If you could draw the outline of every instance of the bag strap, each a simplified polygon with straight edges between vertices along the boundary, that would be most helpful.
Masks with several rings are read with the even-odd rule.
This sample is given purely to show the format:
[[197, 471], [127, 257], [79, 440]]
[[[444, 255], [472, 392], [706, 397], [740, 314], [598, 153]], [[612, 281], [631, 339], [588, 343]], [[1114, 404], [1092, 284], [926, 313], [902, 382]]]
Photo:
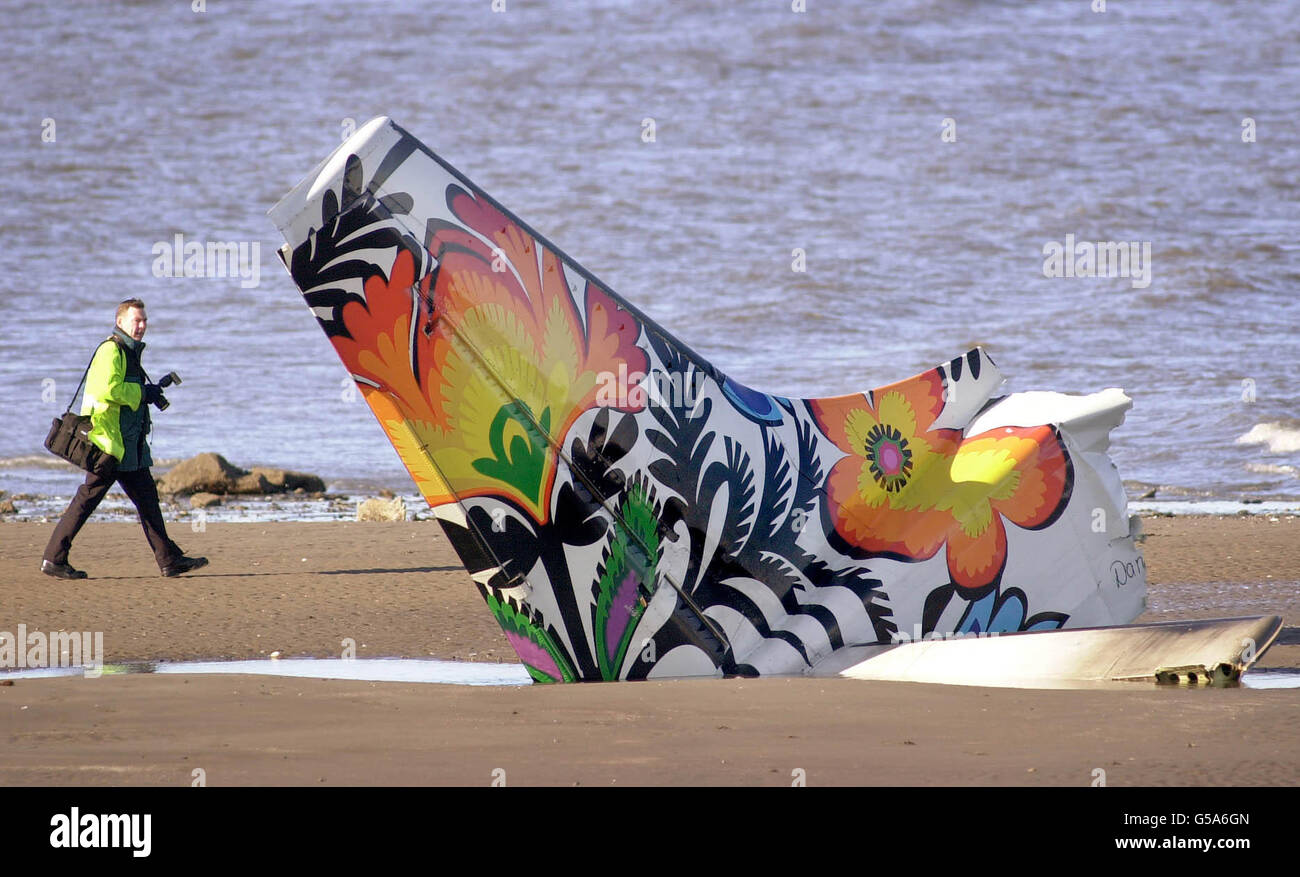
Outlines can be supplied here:
[[89, 362], [86, 367], [65, 411], [65, 415], [70, 412], [84, 384], [90, 368], [93, 363], [94, 358], [102, 344], [114, 338], [110, 337], [96, 347]]

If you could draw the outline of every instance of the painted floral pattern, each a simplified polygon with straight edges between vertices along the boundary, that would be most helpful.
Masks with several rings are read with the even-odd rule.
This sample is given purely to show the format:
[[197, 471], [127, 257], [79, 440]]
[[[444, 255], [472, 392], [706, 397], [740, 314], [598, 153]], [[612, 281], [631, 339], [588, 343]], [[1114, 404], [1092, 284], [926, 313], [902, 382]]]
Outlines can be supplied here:
[[944, 383], [937, 369], [918, 376], [862, 395], [812, 400], [809, 405], [825, 433], [846, 455], [834, 465], [826, 481], [826, 506], [836, 533], [845, 543], [863, 553], [913, 560], [929, 559], [945, 546], [951, 580], [962, 589], [977, 590], [996, 582], [1005, 566], [1007, 550], [1005, 520], [1030, 530], [1052, 522], [1068, 498], [1072, 478], [1069, 458], [1051, 426], [1000, 428], [964, 439], [960, 430], [932, 428], [944, 405]]
[[[1114, 550], [1115, 534], [1092, 529], [1090, 514], [1120, 488], [1117, 475], [1066, 453], [1072, 404], [1048, 405], [1060, 425], [1002, 426], [977, 435], [935, 426], [946, 410], [945, 387], [973, 400], [941, 422], [956, 425], [989, 399], [1002, 381], [990, 357], [976, 349], [919, 376], [867, 393], [819, 400], [771, 396], [734, 381], [633, 308], [400, 128], [376, 126], [363, 146], [346, 154], [339, 180], [318, 178], [288, 201], [280, 221], [291, 245], [284, 258], [306, 301], [364, 395], [517, 654], [537, 682], [717, 675], [801, 674], [834, 651], [861, 643], [891, 643], [899, 632], [1038, 630], [1107, 620], [1112, 604], [1096, 605], [1093, 574], [1070, 559]], [[647, 397], [635, 374], [692, 391]], [[873, 560], [935, 561], [923, 571]], [[1133, 601], [1121, 594], [1113, 603], [1118, 618]]]
[[499, 598], [490, 591], [483, 588], [483, 594], [489, 608], [501, 626], [507, 639], [534, 681], [541, 683], [566, 682], [575, 681], [577, 677], [567, 656], [549, 633], [508, 602]]
[[[640, 325], [603, 290], [588, 281], [585, 286], [585, 314], [578, 313], [560, 260], [492, 206], [454, 188], [447, 200], [465, 227], [432, 223], [427, 245], [439, 267], [417, 281], [412, 253], [400, 249], [388, 277], [373, 276], [365, 283], [365, 301], [350, 301], [341, 312], [346, 332], [331, 339], [344, 362], [359, 379], [367, 399], [430, 505], [481, 495], [507, 495], [539, 522], [545, 522], [557, 463], [555, 448], [579, 415], [596, 404], [603, 375], [646, 371], [646, 354], [636, 346]], [[621, 410], [638, 411], [645, 402], [631, 395]]]
[[638, 623], [656, 584], [659, 540], [654, 506], [646, 487], [638, 483], [626, 492], [614, 525], [615, 533], [609, 545], [601, 573], [593, 589], [595, 598], [594, 624], [597, 659], [604, 680], [616, 680]]

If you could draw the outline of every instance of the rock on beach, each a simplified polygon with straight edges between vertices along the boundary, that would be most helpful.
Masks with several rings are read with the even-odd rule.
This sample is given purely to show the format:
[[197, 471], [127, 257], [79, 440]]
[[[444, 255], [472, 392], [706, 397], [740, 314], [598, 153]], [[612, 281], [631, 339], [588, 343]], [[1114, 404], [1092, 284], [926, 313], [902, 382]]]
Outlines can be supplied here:
[[219, 454], [207, 452], [178, 463], [155, 481], [160, 493], [176, 495], [212, 494], [217, 496], [273, 494], [300, 491], [307, 493], [321, 493], [326, 489], [322, 478], [311, 474], [259, 466], [247, 471], [235, 466]]
[[368, 499], [358, 504], [356, 520], [361, 521], [405, 521], [407, 517], [407, 511], [404, 501], [400, 496], [390, 500], [376, 498]]

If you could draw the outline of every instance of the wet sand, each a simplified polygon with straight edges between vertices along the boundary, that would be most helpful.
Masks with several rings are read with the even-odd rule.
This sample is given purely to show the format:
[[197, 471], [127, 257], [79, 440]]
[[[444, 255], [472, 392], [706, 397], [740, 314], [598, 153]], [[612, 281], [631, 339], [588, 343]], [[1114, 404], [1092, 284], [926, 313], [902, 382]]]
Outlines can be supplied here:
[[[1136, 685], [1113, 691], [1024, 691], [815, 679], [731, 680], [500, 688], [277, 678], [132, 675], [14, 681], [0, 691], [0, 784], [190, 784], [193, 768], [203, 768], [208, 784], [489, 784], [501, 769], [509, 785], [709, 784], [788, 785], [802, 775], [809, 785], [1090, 785], [1100, 767], [1109, 785], [1300, 784], [1300, 734], [1293, 723], [1300, 692], [1292, 690], [1175, 690]], [[0, 629], [102, 630], [107, 661], [337, 655], [345, 638], [355, 639], [358, 657], [396, 656], [513, 662], [513, 654], [433, 521], [401, 524], [339, 523], [208, 524], [203, 532], [173, 532], [183, 548], [210, 557], [212, 566], [186, 578], [160, 578], [137, 524], [91, 523], [77, 540], [72, 559], [94, 577], [78, 583], [53, 580], [37, 571], [50, 523], [0, 523]], [[1143, 621], [1280, 613], [1291, 627], [1300, 622], [1300, 518], [1146, 518], [1150, 608]], [[1300, 667], [1300, 645], [1276, 645], [1260, 666]]]

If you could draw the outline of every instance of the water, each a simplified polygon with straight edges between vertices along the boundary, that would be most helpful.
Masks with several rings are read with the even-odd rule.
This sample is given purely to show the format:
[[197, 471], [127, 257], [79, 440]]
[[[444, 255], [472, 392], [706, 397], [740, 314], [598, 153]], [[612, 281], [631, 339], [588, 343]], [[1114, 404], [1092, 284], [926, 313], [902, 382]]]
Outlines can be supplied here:
[[1241, 677], [1241, 686], [1256, 689], [1283, 689], [1300, 688], [1300, 668], [1264, 668], [1251, 670]]
[[[299, 678], [338, 679], [386, 682], [412, 682], [472, 685], [531, 685], [531, 679], [522, 665], [418, 659], [381, 659], [271, 659], [212, 662], [143, 662], [104, 665], [103, 675], [118, 675], [131, 673], [183, 674], [263, 675]], [[1300, 668], [1256, 668], [1242, 675], [1240, 687], [1256, 689], [1281, 689], [1300, 688]], [[0, 672], [0, 679], [25, 679], [83, 675], [83, 668], [71, 667]], [[1082, 688], [1109, 688], [1113, 690], [1133, 690], [1134, 682], [1099, 684], [1075, 686]]]
[[[117, 675], [138, 673], [179, 674], [265, 675], [287, 677], [392, 682], [416, 682], [473, 685], [531, 685], [531, 678], [521, 664], [389, 658], [347, 659], [321, 659], [299, 658], [196, 662], [145, 662], [108, 664], [103, 667], [103, 675]], [[34, 678], [83, 675], [83, 667], [47, 668], [0, 673], [0, 678]]]
[[[1296, 241], [1300, 100], [1300, 20], [1292, 0], [1113, 2], [1099, 15], [1083, 0], [901, 0], [883, 5], [819, 0], [799, 15], [785, 2], [593, 3], [473, 2], [252, 3], [100, 3], [5, 2], [0, 125], [0, 383], [0, 490], [69, 496], [79, 476], [43, 465], [42, 440], [123, 297], [144, 297], [151, 317], [146, 368], [183, 374], [153, 437], [155, 458], [178, 459], [213, 449], [240, 465], [274, 465], [320, 473], [335, 494], [411, 484], [364, 405], [347, 399], [345, 372], [273, 253], [280, 242], [264, 212], [341, 140], [347, 121], [389, 114], [648, 313], [740, 381], [786, 395], [826, 395], [891, 383], [981, 342], [1010, 377], [1009, 390], [1127, 388], [1136, 405], [1114, 437], [1113, 455], [1135, 498], [1150, 488], [1175, 501], [1300, 500], [1300, 417], [1294, 372], [1300, 363], [1300, 244]], [[1076, 239], [1152, 242], [1152, 283], [1043, 277], [1043, 244]], [[153, 277], [154, 245], [175, 238], [260, 244], [259, 285], [246, 289], [239, 279]], [[790, 271], [793, 248], [807, 251], [807, 272]], [[1257, 143], [1242, 143], [1243, 118], [1255, 120]], [[957, 142], [940, 140], [944, 118], [955, 120]], [[644, 119], [655, 120], [656, 141], [643, 143]]]

